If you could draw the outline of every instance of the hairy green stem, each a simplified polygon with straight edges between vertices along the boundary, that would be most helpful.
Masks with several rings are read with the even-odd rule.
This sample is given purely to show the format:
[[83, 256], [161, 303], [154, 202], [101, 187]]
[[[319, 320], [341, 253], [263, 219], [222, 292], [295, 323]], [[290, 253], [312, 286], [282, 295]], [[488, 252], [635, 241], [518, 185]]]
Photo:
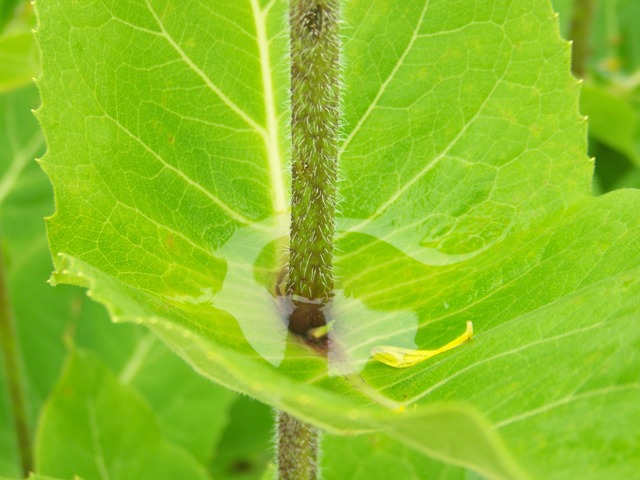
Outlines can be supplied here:
[[572, 53], [572, 71], [575, 76], [579, 78], [585, 78], [587, 62], [590, 55], [589, 39], [591, 30], [591, 26], [594, 14], [596, 0], [574, 0], [573, 14], [571, 22], [571, 27], [570, 36], [573, 42]]
[[11, 411], [12, 409], [14, 430], [17, 442], [23, 476], [27, 477], [32, 470], [33, 464], [30, 433], [24, 388], [24, 384], [20, 362], [17, 334], [10, 305], [7, 283], [5, 277], [5, 268], [2, 247], [0, 242], [0, 346], [2, 351], [6, 375]]
[[284, 412], [278, 412], [278, 480], [315, 480], [319, 478], [318, 459], [318, 433], [317, 429]]
[[292, 184], [292, 203], [288, 294], [321, 303], [330, 300], [333, 288], [332, 264], [335, 209], [336, 169], [338, 145], [340, 80], [339, 75], [340, 44], [338, 24], [339, 0], [291, 0], [290, 7], [291, 46], [291, 86]]
[[[339, 0], [290, 0], [291, 84], [292, 184], [290, 243], [287, 293], [293, 305], [288, 320], [288, 327], [291, 332], [318, 343], [326, 340], [325, 333], [318, 334], [326, 324], [325, 307], [332, 297], [334, 285], [332, 266], [335, 208], [336, 170], [338, 147], [340, 77]], [[318, 478], [318, 430], [283, 412], [278, 413], [278, 477], [283, 480], [312, 480]]]

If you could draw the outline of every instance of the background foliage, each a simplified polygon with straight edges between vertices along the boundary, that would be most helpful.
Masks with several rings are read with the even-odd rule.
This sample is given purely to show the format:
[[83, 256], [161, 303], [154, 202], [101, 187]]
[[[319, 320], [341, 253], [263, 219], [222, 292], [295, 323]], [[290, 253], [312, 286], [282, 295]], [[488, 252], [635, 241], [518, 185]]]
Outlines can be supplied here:
[[[39, 472], [67, 479], [81, 470], [85, 479], [102, 478], [106, 470], [115, 478], [178, 478], [176, 471], [191, 478], [259, 478], [270, 473], [271, 409], [246, 397], [239, 397], [197, 375], [143, 328], [129, 324], [112, 326], [101, 306], [87, 299], [83, 290], [67, 286], [52, 288], [46, 283], [52, 268], [41, 218], [53, 212], [52, 192], [47, 178], [32, 159], [43, 154], [44, 141], [31, 111], [39, 105], [38, 94], [30, 79], [38, 75], [37, 53], [30, 31], [34, 23], [30, 8], [5, 1], [0, 12], [0, 25], [4, 26], [0, 44], [0, 223], [10, 294], [18, 329], [27, 389], [31, 428], [38, 432], [35, 450]], [[597, 161], [594, 191], [599, 193], [622, 187], [640, 187], [640, 133], [638, 125], [640, 102], [640, 35], [634, 25], [640, 17], [638, 2], [621, 0], [599, 3], [592, 33], [592, 52], [582, 100], [582, 111], [590, 115], [590, 151]], [[390, 471], [398, 478], [478, 478], [475, 473], [431, 460], [383, 433], [353, 437], [324, 436], [323, 468], [326, 478], [387, 478]], [[0, 477], [17, 478], [21, 476], [6, 395], [0, 397]], [[158, 471], [136, 472], [140, 458], [172, 459], [168, 465], [157, 463]], [[567, 36], [572, 3], [557, 1], [563, 35]], [[116, 415], [123, 423], [112, 423]]]

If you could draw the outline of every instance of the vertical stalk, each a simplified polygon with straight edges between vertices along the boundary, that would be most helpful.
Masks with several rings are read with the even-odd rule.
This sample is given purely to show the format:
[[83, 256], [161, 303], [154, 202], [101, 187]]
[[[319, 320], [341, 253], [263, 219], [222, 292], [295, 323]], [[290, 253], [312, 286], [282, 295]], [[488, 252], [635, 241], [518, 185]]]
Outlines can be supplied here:
[[572, 72], [578, 78], [585, 78], [587, 62], [590, 55], [589, 39], [591, 30], [591, 26], [594, 14], [596, 0], [574, 0], [573, 13], [571, 24], [570, 36], [573, 42], [572, 55]]
[[318, 457], [318, 432], [316, 428], [302, 422], [296, 418], [280, 410], [278, 414], [278, 480], [315, 480], [319, 478]]
[[[339, 112], [339, 70], [340, 46], [338, 24], [339, 0], [290, 0], [291, 54], [292, 214], [291, 221], [288, 293], [296, 300], [306, 300], [314, 304], [322, 304], [329, 301], [333, 288], [332, 263], [335, 207], [336, 171], [338, 144]], [[296, 327], [296, 333], [305, 334], [309, 327], [302, 319]]]
[[2, 245], [0, 242], [0, 347], [2, 351], [9, 394], [10, 406], [13, 416], [14, 430], [20, 457], [21, 466], [24, 477], [28, 476], [32, 470], [33, 463], [25, 393], [21, 367], [19, 359], [19, 354], [17, 334], [11, 310], [7, 285], [5, 277], [5, 271]]
[[[292, 302], [292, 311], [289, 317], [288, 327], [291, 332], [312, 339], [311, 331], [326, 324], [324, 308], [330, 301], [334, 285], [332, 269], [337, 155], [338, 147], [340, 78], [339, 0], [290, 0], [291, 70], [292, 205], [287, 293]], [[314, 480], [318, 478], [318, 430], [283, 412], [278, 413], [278, 470], [280, 480]]]

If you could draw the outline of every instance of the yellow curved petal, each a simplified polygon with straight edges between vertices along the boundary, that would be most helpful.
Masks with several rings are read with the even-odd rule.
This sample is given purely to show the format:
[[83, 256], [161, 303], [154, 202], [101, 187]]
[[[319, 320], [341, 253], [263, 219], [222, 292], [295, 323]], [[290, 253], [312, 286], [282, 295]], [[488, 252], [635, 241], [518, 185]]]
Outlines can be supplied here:
[[374, 359], [380, 362], [395, 368], [406, 368], [415, 365], [441, 353], [457, 347], [472, 338], [473, 332], [473, 326], [471, 321], [466, 321], [466, 331], [461, 335], [445, 345], [435, 350], [419, 350], [390, 346], [376, 346], [371, 349], [371, 354]]

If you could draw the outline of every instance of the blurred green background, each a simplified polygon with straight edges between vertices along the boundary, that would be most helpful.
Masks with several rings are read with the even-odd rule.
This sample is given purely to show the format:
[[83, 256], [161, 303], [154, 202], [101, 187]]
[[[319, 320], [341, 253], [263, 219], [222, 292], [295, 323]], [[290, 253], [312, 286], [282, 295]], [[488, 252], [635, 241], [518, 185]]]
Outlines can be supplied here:
[[[640, 7], [639, 0], [554, 0], [553, 5], [559, 14], [561, 35], [565, 38], [574, 40], [574, 74], [584, 79], [581, 101], [581, 112], [589, 117], [589, 154], [596, 159], [593, 187], [594, 195], [621, 188], [639, 188], [640, 184]], [[575, 72], [576, 56], [580, 56], [578, 72]]]
[[[32, 80], [39, 75], [38, 51], [32, 32], [35, 22], [31, 5], [18, 0], [0, 0], [0, 246], [4, 261], [2, 266], [13, 324], [2, 323], [2, 367], [0, 371], [0, 477], [22, 478], [22, 466], [12, 419], [6, 366], [19, 369], [27, 413], [28, 442], [35, 442], [36, 463], [44, 474], [75, 467], [56, 452], [77, 437], [77, 432], [65, 427], [64, 412], [59, 409], [66, 389], [82, 384], [93, 398], [104, 398], [105, 392], [90, 390], [91, 380], [109, 377], [109, 401], [95, 417], [108, 419], [110, 415], [137, 415], [144, 409], [148, 423], [139, 428], [155, 428], [163, 445], [180, 450], [208, 478], [243, 479], [268, 478], [271, 474], [273, 414], [269, 407], [216, 386], [197, 375], [146, 331], [134, 325], [112, 325], [103, 307], [89, 300], [83, 290], [67, 286], [51, 287], [46, 283], [52, 269], [43, 219], [54, 212], [52, 191], [48, 180], [34, 160], [44, 154], [46, 144], [32, 111], [39, 106], [38, 92]], [[620, 188], [640, 188], [640, 0], [554, 0], [554, 7], [559, 13], [560, 31], [564, 38], [575, 38], [574, 74], [584, 79], [581, 112], [589, 117], [589, 153], [595, 158], [594, 195]], [[397, 445], [382, 434], [350, 438], [325, 437], [323, 463], [325, 478], [388, 478], [389, 468], [396, 472], [394, 478], [419, 479], [430, 471], [442, 478], [474, 479], [477, 475], [452, 467], [445, 467]], [[11, 367], [12, 338], [17, 338], [18, 367]], [[77, 372], [73, 365], [83, 357], [92, 370]], [[138, 405], [135, 414], [113, 399], [127, 399], [125, 403]], [[117, 432], [105, 441], [120, 442]]]

